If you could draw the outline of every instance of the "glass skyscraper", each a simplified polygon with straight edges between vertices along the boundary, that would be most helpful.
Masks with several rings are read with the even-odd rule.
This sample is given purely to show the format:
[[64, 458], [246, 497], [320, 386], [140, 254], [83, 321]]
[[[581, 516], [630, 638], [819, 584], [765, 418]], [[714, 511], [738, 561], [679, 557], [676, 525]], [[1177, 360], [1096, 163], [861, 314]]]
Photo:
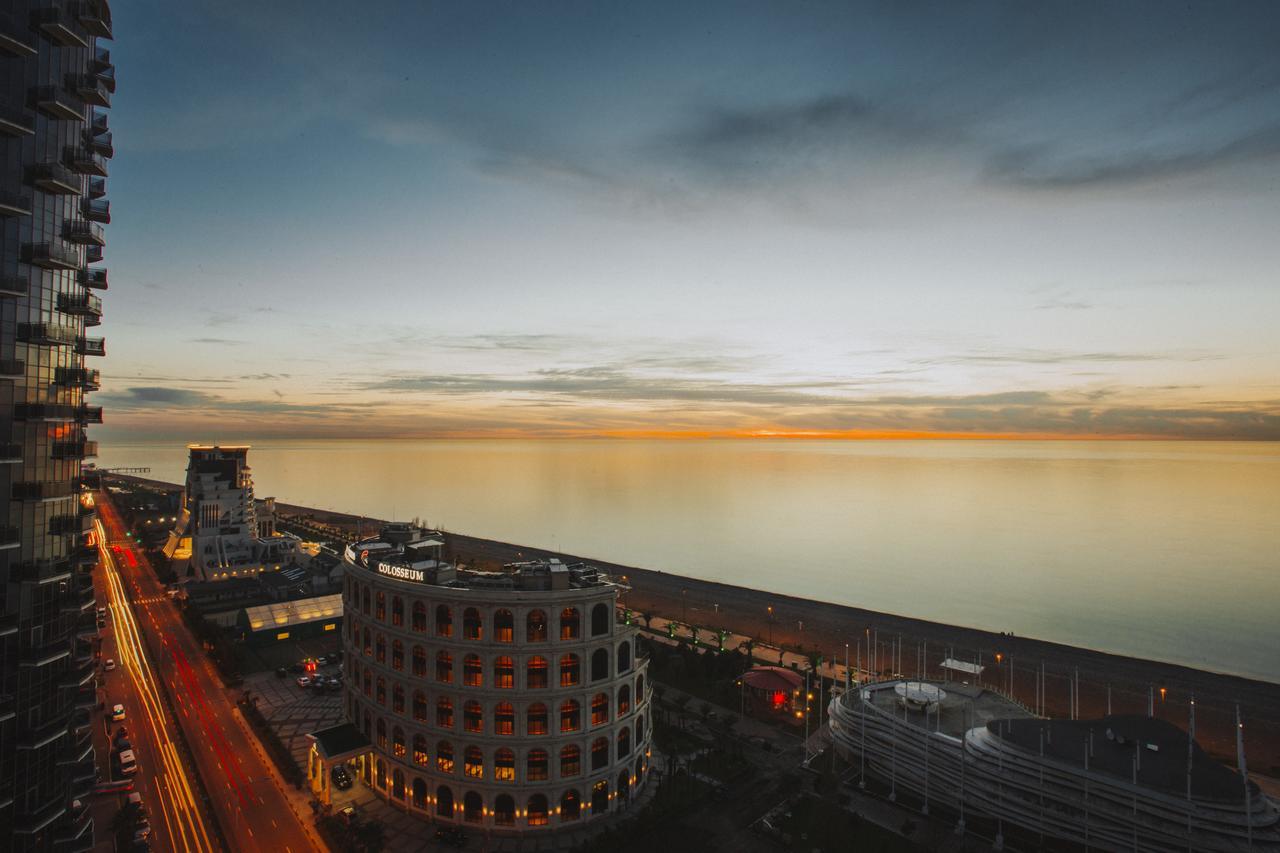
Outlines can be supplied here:
[[99, 700], [95, 692], [96, 613], [91, 571], [97, 554], [92, 541], [92, 510], [81, 504], [81, 461], [95, 455], [95, 443], [86, 439], [87, 425], [101, 422], [101, 409], [87, 405], [86, 394], [98, 387], [98, 370], [85, 366], [89, 357], [105, 355], [104, 342], [88, 333], [101, 321], [100, 291], [106, 288], [103, 227], [111, 218], [104, 186], [113, 145], [105, 113], [116, 85], [110, 53], [97, 42], [112, 36], [107, 0], [0, 0], [0, 387], [0, 836], [12, 850], [85, 851], [93, 846], [93, 823], [86, 805], [96, 776], [90, 724]]

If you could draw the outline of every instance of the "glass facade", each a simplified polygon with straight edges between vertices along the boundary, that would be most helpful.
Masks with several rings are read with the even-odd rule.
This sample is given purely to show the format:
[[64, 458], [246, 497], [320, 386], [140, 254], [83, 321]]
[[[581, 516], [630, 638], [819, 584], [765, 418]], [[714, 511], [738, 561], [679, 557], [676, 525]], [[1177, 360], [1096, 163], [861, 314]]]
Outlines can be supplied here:
[[84, 804], [96, 779], [89, 716], [96, 703], [94, 677], [95, 603], [90, 572], [97, 552], [91, 543], [92, 512], [81, 507], [81, 465], [97, 448], [86, 436], [87, 424], [101, 422], [101, 410], [87, 405], [86, 394], [97, 387], [98, 373], [85, 364], [105, 352], [105, 343], [90, 332], [100, 322], [107, 271], [89, 266], [101, 257], [110, 208], [104, 196], [107, 161], [114, 151], [105, 111], [116, 87], [110, 53], [97, 42], [112, 35], [107, 0], [53, 3], [48, 0], [0, 0], [0, 309], [0, 591], [0, 835], [12, 850], [91, 850], [94, 825]]

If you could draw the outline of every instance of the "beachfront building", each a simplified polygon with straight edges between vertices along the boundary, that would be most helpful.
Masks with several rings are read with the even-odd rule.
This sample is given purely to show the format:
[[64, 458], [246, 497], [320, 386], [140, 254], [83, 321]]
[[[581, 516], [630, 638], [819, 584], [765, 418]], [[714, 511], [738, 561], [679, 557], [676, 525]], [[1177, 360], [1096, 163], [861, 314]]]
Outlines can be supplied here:
[[314, 793], [328, 803], [331, 765], [351, 761], [364, 785], [399, 808], [432, 820], [515, 834], [542, 833], [595, 820], [624, 809], [636, 799], [648, 776], [650, 752], [650, 690], [646, 682], [647, 659], [637, 656], [637, 630], [615, 617], [619, 585], [592, 567], [551, 560], [511, 564], [496, 572], [462, 571], [442, 560], [440, 536], [409, 525], [390, 525], [379, 536], [348, 546], [344, 555], [345, 725], [315, 733], [308, 769]]
[[831, 729], [838, 752], [867, 779], [878, 781], [892, 799], [912, 804], [925, 813], [942, 811], [962, 822], [982, 821], [1001, 842], [1005, 835], [1021, 833], [1032, 839], [1052, 838], [1100, 849], [1151, 851], [1183, 850], [1232, 851], [1280, 849], [1280, 813], [1253, 783], [1208, 757], [1187, 732], [1166, 721], [1144, 716], [1112, 715], [1094, 720], [1051, 720], [1035, 716], [1020, 704], [996, 692], [966, 683], [894, 680], [855, 687], [830, 702]]
[[[254, 576], [261, 572], [278, 570], [291, 561], [297, 550], [298, 539], [274, 532], [274, 499], [255, 501], [251, 471], [247, 461], [248, 446], [213, 446], [191, 445], [182, 507], [177, 522], [164, 549], [179, 577], [205, 581]], [[260, 507], [268, 513], [267, 517], [259, 518]]]
[[101, 321], [108, 272], [101, 268], [110, 213], [106, 193], [107, 162], [114, 150], [106, 112], [116, 85], [110, 52], [99, 43], [113, 34], [107, 0], [70, 3], [26, 0], [0, 4], [0, 369], [0, 663], [0, 839], [10, 851], [73, 851], [93, 848], [94, 825], [87, 798], [96, 778], [90, 710], [95, 707], [93, 643], [97, 635], [91, 574], [96, 557], [93, 507], [82, 499], [83, 461], [97, 455], [97, 442], [87, 439], [89, 425], [102, 423], [102, 408], [89, 405], [89, 394], [99, 387], [99, 373], [88, 361], [106, 354], [104, 340], [90, 334]]

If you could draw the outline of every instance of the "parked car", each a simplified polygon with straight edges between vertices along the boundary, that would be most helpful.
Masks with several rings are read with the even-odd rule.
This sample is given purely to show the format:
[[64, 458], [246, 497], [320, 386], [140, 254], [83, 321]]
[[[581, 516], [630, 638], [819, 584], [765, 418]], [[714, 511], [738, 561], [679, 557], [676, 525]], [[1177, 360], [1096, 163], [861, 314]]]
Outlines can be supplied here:
[[105, 671], [109, 672], [114, 670], [116, 667], [116, 662], [112, 659], [106, 659], [103, 665]]
[[131, 742], [126, 738], [117, 738], [114, 743], [113, 746], [114, 751], [119, 752], [126, 750], [131, 750], [132, 748]]
[[144, 810], [143, 805], [143, 799], [141, 794], [137, 792], [131, 792], [126, 796], [125, 808], [131, 811], [140, 812]]
[[122, 775], [129, 776], [137, 772], [136, 758], [132, 750], [123, 750], [118, 754], [119, 770]]
[[330, 661], [326, 656], [322, 655], [317, 657], [315, 662], [321, 666], [327, 665]]
[[114, 722], [124, 720], [126, 717], [125, 707], [121, 704], [117, 703], [113, 705], [110, 716], [111, 721]]
[[296, 681], [297, 685], [302, 688], [308, 688], [312, 683], [311, 677], [303, 675], [297, 678]]

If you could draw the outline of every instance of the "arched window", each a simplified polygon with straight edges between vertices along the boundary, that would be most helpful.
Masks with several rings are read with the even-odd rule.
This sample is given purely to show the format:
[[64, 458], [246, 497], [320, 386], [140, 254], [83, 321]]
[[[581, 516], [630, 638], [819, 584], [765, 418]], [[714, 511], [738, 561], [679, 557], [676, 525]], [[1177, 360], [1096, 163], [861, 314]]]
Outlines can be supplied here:
[[436, 636], [443, 637], [452, 637], [452, 617], [450, 608], [447, 605], [441, 604], [436, 607]]
[[392, 691], [392, 707], [394, 712], [398, 714], [403, 714], [405, 710], [405, 693], [403, 685], [399, 683], [394, 683]]
[[595, 651], [592, 656], [591, 671], [592, 682], [608, 678], [609, 672], [609, 654], [608, 650], [602, 648]]
[[412, 608], [412, 630], [416, 632], [425, 632], [427, 629], [427, 610], [425, 604], [421, 601], [415, 601]]
[[646, 729], [645, 728], [645, 720], [643, 715], [638, 715], [635, 724], [635, 734], [637, 741], [641, 741], [645, 736]]
[[543, 642], [547, 640], [547, 619], [544, 611], [535, 609], [529, 612], [526, 618], [527, 630], [527, 642]]
[[546, 705], [539, 703], [533, 703], [527, 707], [527, 735], [543, 735], [547, 734], [548, 728], [548, 713]]
[[385, 621], [386, 617], [386, 600], [384, 592], [380, 591], [376, 592], [375, 607], [375, 618], [380, 621]]
[[631, 748], [630, 730], [624, 726], [618, 733], [617, 738], [617, 754], [620, 759], [630, 754]]
[[548, 802], [546, 797], [541, 794], [535, 794], [529, 797], [527, 805], [527, 822], [529, 826], [545, 826], [548, 822]]
[[578, 819], [580, 815], [580, 800], [577, 791], [573, 790], [568, 790], [562, 795], [560, 807], [560, 814], [562, 823]]
[[412, 805], [417, 808], [422, 809], [426, 808], [427, 789], [424, 780], [419, 777], [415, 777], [412, 784]]
[[515, 781], [515, 753], [511, 750], [506, 748], [502, 748], [495, 751], [494, 766], [494, 776], [495, 780], [500, 781], [511, 782]]
[[404, 648], [403, 643], [399, 640], [394, 640], [392, 646], [392, 668], [396, 671], [403, 671], [404, 665]]
[[414, 736], [413, 743], [413, 757], [414, 763], [420, 766], [428, 766], [429, 762], [429, 758], [427, 744], [425, 737], [419, 734]]
[[609, 761], [609, 743], [608, 738], [598, 738], [592, 743], [591, 752], [591, 769], [594, 771], [608, 766]]
[[495, 708], [494, 712], [495, 734], [502, 735], [515, 735], [514, 724], [515, 713], [513, 705], [507, 702], [501, 702]]
[[427, 698], [423, 691], [418, 690], [414, 692], [413, 701], [413, 718], [417, 721], [426, 722], [428, 718], [427, 703]]
[[609, 700], [607, 694], [603, 693], [596, 693], [592, 700], [591, 707], [591, 722], [593, 726], [602, 724], [608, 721], [609, 713]]
[[436, 812], [437, 816], [449, 819], [452, 819], [454, 815], [454, 804], [452, 790], [447, 786], [442, 785], [438, 787], [436, 797]]
[[412, 650], [412, 671], [414, 676], [425, 678], [427, 673], [427, 655], [423, 646], [415, 645]]
[[437, 700], [436, 711], [436, 726], [443, 728], [452, 728], [454, 723], [454, 710], [452, 699], [446, 696], [442, 696]]
[[377, 744], [380, 749], [385, 749], [387, 736], [385, 722], [383, 719], [379, 718], [376, 723], [376, 738]]
[[494, 686], [500, 688], [514, 688], [514, 660], [509, 656], [498, 656], [494, 662]]
[[363, 630], [363, 653], [367, 656], [372, 655], [373, 651], [372, 635], [369, 628], [365, 627]]
[[548, 663], [545, 658], [538, 656], [531, 657], [527, 664], [527, 669], [526, 688], [531, 689], [546, 688], [548, 685]]
[[451, 655], [446, 651], [442, 650], [437, 652], [436, 659], [436, 681], [443, 683], [450, 683], [452, 680], [452, 660]]
[[592, 607], [591, 618], [591, 630], [592, 636], [598, 636], [609, 633], [609, 607], [604, 603], [598, 603]]
[[378, 759], [376, 763], [376, 777], [375, 781], [378, 788], [385, 790], [386, 788], [386, 778], [385, 765], [382, 759]]
[[372, 697], [372, 675], [370, 670], [365, 670], [363, 677], [363, 692], [368, 697]]
[[581, 760], [580, 749], [577, 745], [572, 744], [562, 747], [560, 754], [560, 774], [561, 778], [571, 778], [580, 774], [581, 770]]
[[391, 606], [391, 618], [393, 626], [403, 626], [404, 622], [404, 609], [403, 600], [397, 595], [392, 597]]
[[468, 701], [464, 707], [464, 727], [466, 731], [474, 733], [484, 733], [483, 714], [483, 710], [479, 702], [475, 701]]
[[578, 686], [580, 680], [580, 661], [577, 655], [569, 653], [562, 656], [559, 663], [560, 671], [560, 687], [566, 687]]
[[560, 640], [575, 640], [579, 638], [581, 633], [580, 618], [579, 612], [576, 608], [570, 607], [563, 610], [560, 617]]
[[569, 699], [562, 703], [560, 711], [560, 731], [564, 733], [577, 731], [581, 728], [580, 711], [580, 707], [578, 702], [572, 699]]
[[620, 717], [628, 713], [630, 709], [630, 687], [624, 684], [618, 689], [617, 696], [617, 715]]
[[549, 778], [548, 755], [546, 751], [541, 749], [532, 749], [527, 753], [526, 768], [526, 781], [545, 781]]
[[371, 715], [367, 710], [364, 714], [364, 720], [363, 731], [366, 736], [370, 736], [372, 730], [371, 725]]
[[512, 826], [515, 822], [515, 809], [514, 800], [510, 795], [502, 794], [495, 798], [493, 811], [494, 821], [495, 825], [504, 826]]
[[617, 672], [622, 673], [628, 671], [631, 667], [631, 646], [629, 641], [624, 641], [618, 646], [617, 657]]
[[473, 822], [478, 823], [482, 821], [484, 812], [483, 804], [483, 800], [480, 794], [474, 791], [469, 791], [465, 794], [464, 801], [464, 819], [468, 822]]
[[448, 741], [442, 740], [437, 743], [436, 756], [437, 770], [441, 773], [452, 774], [454, 770], [454, 761], [452, 744]]
[[484, 772], [484, 763], [482, 750], [477, 746], [468, 746], [464, 752], [464, 775], [471, 778], [483, 778]]
[[464, 638], [468, 640], [482, 640], [482, 618], [477, 608], [472, 607], [465, 609], [463, 617]]
[[377, 633], [375, 641], [375, 658], [378, 663], [385, 663], [386, 659], [386, 645], [384, 636], [380, 633]]
[[482, 686], [483, 682], [483, 666], [480, 656], [473, 654], [467, 654], [464, 659], [464, 677], [463, 681], [464, 685], [474, 687]]
[[644, 683], [644, 674], [637, 675], [635, 693], [635, 701], [638, 706], [641, 703], [645, 700]]
[[498, 609], [494, 615], [494, 638], [497, 642], [504, 643], [511, 643], [514, 639], [514, 617], [511, 611], [506, 609]]
[[398, 726], [393, 728], [392, 734], [393, 754], [399, 758], [405, 757], [406, 753], [406, 744], [403, 730]]
[[366, 585], [362, 590], [362, 613], [367, 616], [370, 615], [371, 606], [370, 608], [371, 596], [370, 590]]
[[379, 676], [376, 681], [376, 700], [379, 705], [385, 706], [386, 702], [386, 683], [384, 678]]
[[591, 806], [593, 815], [598, 815], [607, 812], [609, 807], [609, 785], [607, 780], [600, 780], [593, 785], [592, 792]]

